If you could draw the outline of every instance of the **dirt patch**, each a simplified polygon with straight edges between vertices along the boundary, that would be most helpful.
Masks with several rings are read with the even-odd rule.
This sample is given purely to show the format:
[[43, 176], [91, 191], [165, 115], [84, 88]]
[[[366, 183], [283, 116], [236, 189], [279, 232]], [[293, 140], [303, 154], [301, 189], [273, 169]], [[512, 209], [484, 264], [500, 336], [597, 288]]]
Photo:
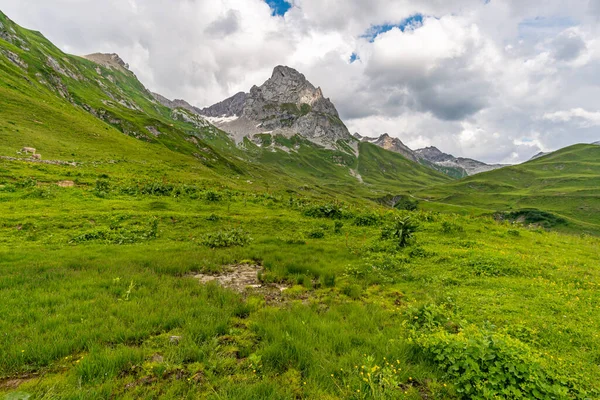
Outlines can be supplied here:
[[75, 185], [76, 184], [72, 181], [67, 180], [63, 181], [60, 181], [56, 183], [59, 187], [74, 187]]
[[7, 390], [14, 390], [18, 388], [19, 386], [23, 384], [31, 381], [35, 379], [37, 377], [33, 376], [24, 376], [20, 377], [16, 377], [4, 379], [0, 379], [0, 391]]
[[277, 289], [281, 292], [288, 288], [284, 285], [263, 285], [258, 278], [258, 274], [263, 270], [262, 267], [255, 265], [243, 264], [239, 265], [228, 266], [224, 268], [223, 272], [217, 275], [200, 274], [194, 275], [194, 278], [199, 280], [200, 283], [205, 284], [209, 282], [216, 282], [223, 286], [239, 292], [243, 292], [247, 289], [259, 289], [268, 287]]

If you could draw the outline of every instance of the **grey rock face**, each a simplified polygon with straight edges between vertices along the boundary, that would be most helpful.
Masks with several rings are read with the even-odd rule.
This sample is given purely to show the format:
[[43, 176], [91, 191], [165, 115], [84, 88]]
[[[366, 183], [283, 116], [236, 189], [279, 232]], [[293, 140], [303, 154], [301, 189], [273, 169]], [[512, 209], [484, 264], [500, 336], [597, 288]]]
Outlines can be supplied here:
[[[274, 70], [271, 77], [262, 86], [253, 86], [248, 94], [240, 93], [216, 105], [201, 110], [201, 114], [210, 117], [223, 119], [213, 121], [222, 129], [229, 133], [237, 139], [263, 132], [288, 135], [298, 134], [320, 145], [327, 147], [335, 147], [338, 140], [355, 141], [340, 118], [338, 113], [331, 101], [323, 96], [322, 90], [314, 86], [300, 73], [294, 69], [283, 66], [277, 66]], [[226, 117], [240, 117], [235, 120]], [[242, 127], [245, 132], [239, 132]]]
[[199, 109], [193, 106], [186, 101], [179, 99], [171, 100], [157, 93], [152, 93], [153, 98], [164, 106], [173, 109], [181, 108], [186, 110], [194, 114], [200, 114]]
[[418, 157], [443, 167], [462, 168], [468, 175], [472, 175], [504, 167], [506, 165], [498, 164], [491, 165], [472, 159], [459, 157], [457, 158], [449, 154], [444, 153], [435, 147], [429, 147], [421, 149], [415, 150], [415, 153]]
[[592, 143], [594, 145], [600, 145], [600, 141]]
[[123, 71], [129, 71], [129, 65], [122, 60], [118, 54], [112, 53], [113, 54], [94, 53], [83, 57], [87, 59], [96, 63], [104, 66], [108, 68], [115, 69]]
[[24, 70], [27, 70], [28, 66], [18, 55], [11, 51], [7, 50], [2, 50], [1, 53], [11, 62], [19, 67]]
[[210, 117], [223, 117], [240, 116], [243, 111], [244, 105], [248, 95], [244, 92], [240, 92], [225, 100], [214, 105], [200, 110], [200, 114]]

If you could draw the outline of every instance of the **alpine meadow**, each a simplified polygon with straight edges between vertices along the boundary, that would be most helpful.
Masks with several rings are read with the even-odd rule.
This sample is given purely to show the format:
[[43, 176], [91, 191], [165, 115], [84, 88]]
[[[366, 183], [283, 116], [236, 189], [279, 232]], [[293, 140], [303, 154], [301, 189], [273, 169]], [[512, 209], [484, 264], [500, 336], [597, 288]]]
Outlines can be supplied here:
[[332, 100], [295, 68], [277, 65], [267, 80], [210, 107], [198, 108], [183, 100], [171, 100], [147, 89], [118, 54], [69, 55], [38, 32], [23, 28], [0, 11], [0, 399], [599, 399], [600, 391], [600, 145], [577, 143], [518, 165], [492, 164], [451, 156], [431, 147], [414, 151], [388, 134], [375, 138], [350, 133]]

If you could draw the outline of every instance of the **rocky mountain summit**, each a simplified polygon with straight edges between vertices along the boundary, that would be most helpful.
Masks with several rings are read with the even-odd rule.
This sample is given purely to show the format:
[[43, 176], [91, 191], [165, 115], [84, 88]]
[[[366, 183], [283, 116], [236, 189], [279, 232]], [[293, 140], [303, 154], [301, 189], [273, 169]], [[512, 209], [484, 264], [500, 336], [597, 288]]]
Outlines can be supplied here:
[[361, 141], [371, 143], [390, 151], [398, 153], [402, 155], [406, 158], [410, 160], [415, 162], [419, 162], [419, 158], [412, 149], [405, 145], [400, 139], [392, 137], [386, 133], [377, 138], [368, 137], [364, 137], [355, 132], [354, 137]]
[[506, 165], [498, 164], [492, 165], [468, 158], [458, 157], [458, 158], [446, 153], [444, 153], [435, 147], [427, 147], [425, 148], [415, 150], [415, 154], [420, 158], [442, 167], [457, 168], [463, 169], [467, 175], [472, 175], [504, 167]]
[[95, 53], [84, 56], [84, 58], [111, 69], [115, 69], [124, 72], [129, 72], [129, 65], [123, 61], [119, 55], [114, 53], [110, 54], [99, 53]]
[[284, 66], [276, 66], [271, 77], [262, 86], [253, 86], [249, 93], [239, 93], [232, 97], [210, 107], [200, 110], [200, 114], [205, 116], [218, 127], [227, 132], [239, 142], [245, 137], [262, 133], [279, 134], [289, 137], [298, 134], [311, 141], [327, 148], [336, 148], [338, 140], [345, 140], [352, 143], [356, 142], [342, 121], [333, 103], [323, 96], [322, 90], [309, 82], [304, 75], [292, 68]]

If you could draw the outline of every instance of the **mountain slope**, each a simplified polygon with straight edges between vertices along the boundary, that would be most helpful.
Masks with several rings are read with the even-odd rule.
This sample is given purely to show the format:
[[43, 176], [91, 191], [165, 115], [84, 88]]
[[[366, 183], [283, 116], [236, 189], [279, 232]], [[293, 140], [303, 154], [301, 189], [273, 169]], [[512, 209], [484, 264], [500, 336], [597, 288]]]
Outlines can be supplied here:
[[[94, 54], [83, 58], [65, 54], [38, 33], [21, 28], [0, 13], [1, 36], [10, 40], [0, 39], [0, 89], [4, 105], [0, 109], [0, 156], [30, 160], [26, 154], [16, 154], [22, 147], [34, 147], [43, 157], [42, 161], [75, 162], [83, 168], [101, 165], [107, 173], [127, 179], [151, 178], [161, 176], [179, 180], [214, 180], [225, 184], [248, 189], [252, 186], [246, 182], [283, 189], [293, 189], [312, 184], [315, 194], [338, 195], [341, 188], [348, 195], [372, 198], [377, 194], [421, 187], [421, 183], [412, 182], [410, 173], [402, 175], [385, 174], [385, 179], [376, 179], [364, 184], [357, 179], [355, 170], [358, 156], [358, 143], [347, 134], [334, 106], [300, 74], [283, 67], [276, 68], [274, 81], [253, 90], [252, 99], [259, 99], [263, 105], [246, 106], [245, 115], [279, 115], [277, 121], [268, 119], [262, 122], [271, 127], [280, 126], [285, 135], [269, 134], [252, 140], [236, 141], [199, 115], [199, 110], [183, 100], [172, 101], [151, 93], [137, 79], [121, 58], [114, 54]], [[33, 169], [36, 164], [10, 163], [8, 169]], [[429, 175], [432, 183], [445, 182], [445, 178], [432, 171]], [[405, 165], [407, 171], [423, 174], [419, 166]], [[293, 136], [303, 132], [308, 136], [297, 140]], [[291, 93], [277, 93], [278, 88], [290, 89]], [[260, 142], [268, 137], [272, 144], [265, 146]], [[365, 177], [368, 182], [371, 173], [377, 173], [372, 169]], [[317, 143], [324, 138], [326, 148]], [[299, 108], [295, 106], [294, 100], [301, 102]]]
[[593, 233], [600, 233], [600, 146], [581, 144], [568, 147], [522, 164], [479, 174], [457, 182], [419, 191], [418, 195], [437, 202], [478, 208], [489, 212], [502, 211], [515, 211], [532, 208], [555, 214], [566, 219], [563, 229], [581, 229]]

